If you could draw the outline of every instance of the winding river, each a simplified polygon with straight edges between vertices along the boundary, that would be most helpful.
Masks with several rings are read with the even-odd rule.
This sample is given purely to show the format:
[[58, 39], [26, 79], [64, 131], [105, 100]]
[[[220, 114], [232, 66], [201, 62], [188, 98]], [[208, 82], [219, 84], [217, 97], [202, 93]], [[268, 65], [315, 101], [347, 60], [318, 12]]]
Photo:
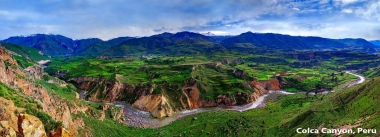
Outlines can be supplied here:
[[[107, 104], [114, 105], [118, 107], [123, 108], [124, 113], [127, 118], [124, 122], [128, 125], [136, 127], [160, 127], [169, 124], [174, 121], [185, 116], [203, 112], [211, 111], [226, 110], [233, 110], [242, 112], [248, 110], [265, 106], [265, 103], [268, 96], [272, 94], [288, 95], [291, 94], [306, 94], [306, 92], [294, 93], [289, 92], [282, 90], [270, 90], [268, 94], [263, 95], [256, 99], [256, 101], [245, 105], [239, 106], [221, 106], [205, 108], [199, 108], [190, 110], [186, 110], [179, 112], [175, 112], [172, 116], [159, 119], [155, 118], [148, 112], [139, 110], [133, 107], [122, 102], [104, 103]], [[350, 71], [346, 71], [346, 73], [353, 75], [359, 78], [359, 79], [355, 81], [350, 83], [346, 86], [344, 88], [350, 87], [364, 82], [366, 80], [365, 77], [354, 73]], [[333, 90], [328, 91], [318, 92], [318, 94], [325, 94], [330, 93], [335, 91]], [[81, 99], [86, 94], [86, 91], [81, 93]], [[316, 94], [314, 93], [307, 93], [310, 94]]]

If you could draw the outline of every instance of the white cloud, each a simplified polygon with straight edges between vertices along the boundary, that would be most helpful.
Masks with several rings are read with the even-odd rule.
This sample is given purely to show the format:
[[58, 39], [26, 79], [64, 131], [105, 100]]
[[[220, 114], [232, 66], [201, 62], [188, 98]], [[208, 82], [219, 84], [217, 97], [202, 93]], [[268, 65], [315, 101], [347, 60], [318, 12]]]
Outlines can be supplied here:
[[27, 11], [10, 10], [9, 10], [0, 10], [0, 17], [1, 17], [0, 21], [15, 21], [20, 20], [33, 19], [31, 20], [36, 19], [41, 19], [41, 18], [43, 15], [33, 12]]
[[340, 12], [347, 13], [352, 13], [354, 11], [351, 9], [344, 9]]
[[355, 9], [355, 14], [357, 14], [359, 16], [372, 20], [376, 20], [380, 18], [380, 1], [376, 1], [378, 2], [369, 3], [362, 7], [357, 9], [356, 11]]
[[343, 6], [355, 3], [360, 1], [362, 0], [334, 0], [334, 2], [335, 4], [340, 6], [341, 4]]
[[[171, 32], [183, 31], [208, 32], [218, 33], [222, 35], [227, 34], [238, 34], [249, 31], [256, 32], [262, 32], [287, 33], [294, 35], [314, 35], [326, 37], [360, 36], [365, 37], [374, 37], [376, 33], [369, 35], [369, 31], [380, 30], [380, 26], [372, 24], [364, 27], [365, 33], [357, 29], [364, 22], [380, 21], [379, 9], [380, 5], [380, 1], [363, 2], [363, 0], [310, 0], [306, 1], [282, 0], [254, 0], [220, 1], [216, 0], [198, 1], [172, 1], [168, 2], [154, 1], [135, 1], [121, 0], [109, 2], [107, 1], [81, 1], [73, 0], [61, 1], [63, 0], [50, 1], [46, 0], [45, 2], [38, 1], [26, 1], [21, 4], [14, 2], [13, 5], [0, 4], [0, 33], [0, 39], [4, 39], [10, 36], [17, 35], [22, 35], [47, 32], [48, 33], [61, 34], [76, 39], [92, 37], [96, 37], [106, 39], [123, 36], [148, 36], [166, 31]], [[361, 24], [356, 21], [362, 21]]]
[[10, 14], [10, 12], [5, 10], [0, 10], [0, 15], [3, 16], [9, 16]]

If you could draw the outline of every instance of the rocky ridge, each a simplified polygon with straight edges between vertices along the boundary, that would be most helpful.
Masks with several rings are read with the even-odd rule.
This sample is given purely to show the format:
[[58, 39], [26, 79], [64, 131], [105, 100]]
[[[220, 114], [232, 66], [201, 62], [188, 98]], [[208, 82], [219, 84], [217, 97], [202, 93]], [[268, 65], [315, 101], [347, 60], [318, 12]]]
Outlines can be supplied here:
[[[65, 130], [68, 136], [73, 136], [77, 134], [78, 127], [77, 126], [78, 124], [74, 123], [74, 119], [71, 117], [71, 113], [75, 114], [79, 112], [83, 112], [87, 111], [88, 107], [77, 104], [73, 102], [70, 102], [56, 95], [50, 94], [45, 88], [38, 84], [36, 84], [36, 80], [40, 80], [45, 73], [42, 68], [36, 65], [27, 68], [23, 70], [18, 66], [17, 62], [5, 48], [0, 46], [0, 82], [4, 84], [13, 88], [19, 89], [22, 96], [26, 96], [31, 98], [35, 101], [41, 106], [41, 110], [51, 116], [54, 120], [62, 122], [62, 129]], [[13, 105], [12, 101], [4, 101], [7, 100], [1, 97], [0, 98], [4, 103], [0, 108], [7, 113], [2, 113], [2, 123], [8, 123], [9, 127], [13, 127], [8, 130], [7, 135], [13, 136], [12, 128], [17, 134], [28, 130], [19, 131], [20, 128], [15, 128], [20, 125], [16, 121], [16, 116], [15, 112], [22, 112], [22, 108], [18, 108]], [[26, 114], [19, 114], [23, 115], [22, 119], [27, 119], [31, 118], [35, 121], [37, 121], [34, 117]], [[44, 135], [47, 136], [43, 128], [43, 124], [42, 126], [32, 126], [28, 128], [34, 127], [36, 131], [37, 129], [44, 131]], [[35, 132], [39, 136], [43, 136], [42, 132]], [[38, 123], [39, 122], [32, 122], [31, 125]], [[18, 119], [20, 122], [20, 116]]]

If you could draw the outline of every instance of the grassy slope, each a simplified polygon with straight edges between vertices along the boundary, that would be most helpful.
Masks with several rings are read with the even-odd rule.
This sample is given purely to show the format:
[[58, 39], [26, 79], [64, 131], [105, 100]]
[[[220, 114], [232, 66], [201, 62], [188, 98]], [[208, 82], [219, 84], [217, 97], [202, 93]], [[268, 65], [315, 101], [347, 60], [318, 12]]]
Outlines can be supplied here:
[[[361, 121], [360, 128], [370, 128], [380, 130], [380, 115], [378, 115], [380, 108], [377, 106], [380, 102], [380, 95], [378, 91], [380, 90], [380, 77], [373, 80], [371, 79], [363, 84], [349, 88], [340, 90], [332, 94], [312, 96], [308, 97], [302, 94], [290, 95], [277, 95], [269, 96], [266, 107], [243, 112], [231, 111], [214, 111], [197, 114], [185, 117], [166, 126], [155, 129], [137, 129], [123, 126], [112, 121], [103, 121], [95, 120], [89, 117], [85, 117], [86, 129], [94, 132], [94, 136], [105, 137], [110, 135], [115, 136], [209, 136], [208, 134], [219, 136], [315, 136], [317, 135], [299, 134], [295, 132], [298, 127], [307, 128], [318, 128], [322, 123], [325, 128], [337, 128], [343, 125], [352, 125], [356, 122]], [[359, 134], [356, 136], [377, 136], [380, 134]], [[333, 136], [330, 134], [326, 134], [322, 136]], [[198, 120], [193, 120], [195, 116]]]
[[39, 50], [34, 48], [23, 46], [16, 45], [14, 44], [0, 43], [0, 45], [5, 47], [5, 48], [18, 54], [19, 55], [13, 55], [13, 56], [17, 61], [19, 65], [25, 68], [29, 66], [31, 66], [37, 62], [41, 60], [45, 60], [48, 59], [48, 58], [40, 54], [39, 55]]
[[[322, 83], [322, 87], [326, 88], [330, 88], [348, 81], [353, 78], [345, 75], [340, 75], [340, 70], [349, 69], [355, 69], [359, 66], [368, 65], [378, 59], [371, 56], [366, 56], [355, 54], [333, 55], [337, 53], [329, 53], [311, 58], [307, 56], [295, 59], [292, 54], [277, 53], [265, 54], [249, 54], [230, 52], [228, 53], [217, 53], [210, 55], [188, 56], [161, 57], [144, 59], [135, 57], [102, 59], [81, 57], [75, 57], [55, 59], [51, 65], [45, 70], [51, 74], [58, 70], [67, 70], [70, 72], [65, 76], [68, 78], [84, 76], [97, 77], [103, 77], [112, 81], [119, 73], [118, 81], [132, 85], [167, 82], [175, 85], [182, 86], [185, 80], [189, 78], [195, 78], [206, 84], [222, 87], [221, 85], [231, 86], [235, 83], [241, 83], [245, 81], [249, 81], [253, 78], [260, 80], [267, 80], [272, 78], [277, 74], [282, 74], [287, 78], [300, 78], [305, 80], [299, 81], [297, 85], [292, 85], [286, 89], [296, 91], [313, 90], [317, 85]], [[248, 75], [248, 79], [232, 77], [232, 72], [235, 68], [246, 71]], [[222, 62], [219, 69], [206, 64]], [[225, 60], [239, 60], [238, 63], [227, 64]], [[333, 72], [337, 78], [337, 83], [333, 82], [331, 75]], [[350, 56], [350, 58], [345, 59], [340, 56]], [[192, 72], [193, 65], [196, 69]], [[351, 56], [356, 57], [354, 60]]]
[[[348, 89], [344, 89], [328, 95], [317, 95], [317, 97], [307, 97], [304, 95], [292, 95], [272, 97], [274, 100], [268, 101], [268, 106], [264, 108], [256, 109], [244, 112], [226, 111], [216, 111], [198, 114], [186, 117], [167, 126], [157, 129], [145, 132], [147, 134], [154, 136], [161, 134], [164, 136], [175, 136], [182, 135], [193, 136], [207, 136], [207, 133], [214, 134], [218, 136], [225, 136], [229, 134], [233, 136], [309, 136], [306, 134], [296, 134], [296, 128], [300, 127], [307, 128], [317, 128], [322, 124], [328, 128], [337, 128], [342, 125], [353, 124], [358, 121], [362, 120], [361, 124], [360, 128], [370, 128], [380, 130], [380, 115], [377, 114], [380, 112], [378, 105], [380, 102], [380, 84], [379, 86], [380, 78], [376, 78], [365, 83]], [[360, 134], [356, 136], [379, 136], [372, 134]], [[193, 120], [193, 117], [197, 117], [197, 120]], [[369, 119], [363, 120], [366, 116]]]
[[[319, 126], [323, 123], [325, 127], [332, 128], [337, 128], [341, 125], [348, 124], [352, 124], [368, 116], [372, 116], [359, 127], [368, 128], [374, 128], [379, 129], [378, 116], [374, 115], [380, 111], [377, 107], [379, 95], [376, 90], [380, 90], [380, 85], [375, 84], [380, 82], [380, 78], [376, 78], [372, 83], [370, 79], [364, 86], [364, 84], [348, 89], [341, 90], [329, 95], [305, 96], [306, 95], [271, 96], [267, 107], [243, 112], [228, 111], [208, 112], [194, 115], [183, 118], [167, 126], [156, 129], [137, 129], [124, 126], [117, 123], [109, 119], [102, 121], [97, 120], [92, 117], [77, 115], [84, 118], [86, 125], [86, 130], [92, 131], [95, 136], [175, 136], [179, 135], [194, 136], [207, 136], [208, 132], [221, 136], [231, 135], [236, 136], [294, 136], [296, 127], [306, 127], [315, 128]], [[161, 75], [162, 77], [155, 79], [158, 81], [166, 80], [181, 81], [173, 76], [184, 75], [190, 75], [182, 71], [176, 70], [177, 66], [184, 66], [209, 63], [208, 57], [204, 56], [197, 57], [193, 56], [187, 56], [185, 61], [172, 64], [167, 64], [160, 62], [166, 59], [173, 60], [179, 60], [185, 57], [162, 57], [158, 64], [147, 62], [137, 58], [118, 60], [113, 59], [109, 60], [85, 58], [80, 58], [62, 59], [52, 63], [60, 67], [59, 70], [69, 69], [73, 73], [68, 76], [81, 76], [85, 75], [92, 76], [111, 76], [115, 73], [111, 71], [116, 65], [118, 74], [122, 74], [126, 77], [127, 83], [140, 82], [145, 80], [147, 74], [141, 73], [135, 73], [143, 67], [150, 68]], [[257, 66], [249, 67], [243, 64], [229, 65], [223, 65], [224, 67], [233, 68], [237, 68], [245, 70], [251, 75], [266, 74], [262, 79], [268, 78], [277, 72], [282, 72], [290, 70], [289, 77], [293, 75], [306, 75], [308, 80], [319, 79], [324, 76], [328, 77], [333, 72], [337, 74], [337, 72], [330, 69], [341, 69], [350, 68], [354, 66], [371, 62], [372, 58], [365, 60], [367, 57], [356, 59], [345, 59], [338, 57], [320, 62], [313, 67], [301, 66], [289, 62], [298, 62], [303, 60], [301, 59], [284, 58], [290, 65], [274, 61], [281, 57], [275, 56], [269, 57], [253, 55], [245, 55], [240, 57], [246, 60], [253, 58], [259, 58], [258, 60], [274, 58], [275, 60], [268, 63], [262, 63]], [[199, 72], [195, 71], [193, 77], [202, 76], [205, 83], [215, 81], [221, 73], [206, 67], [198, 69]], [[217, 58], [224, 56], [224, 58], [236, 58], [235, 54], [225, 54], [223, 55], [214, 55]], [[344, 75], [344, 78], [338, 75], [339, 79], [345, 79], [341, 83], [346, 82], [353, 79], [350, 75]], [[84, 60], [94, 66], [90, 66], [79, 62]], [[221, 59], [216, 59], [212, 61], [221, 61]], [[86, 71], [86, 65], [90, 71]], [[138, 77], [134, 75], [142, 75], [142, 77]], [[174, 66], [174, 69], [167, 69]], [[217, 75], [208, 76], [214, 73]], [[251, 73], [250, 68], [254, 68]], [[374, 98], [369, 97], [374, 94]], [[197, 116], [197, 120], [192, 119]], [[298, 136], [308, 136], [304, 134]]]
[[103, 52], [110, 48], [118, 45], [130, 39], [132, 39], [132, 37], [118, 37], [120, 38], [115, 38], [110, 40], [101, 42], [96, 42], [98, 43], [92, 44], [92, 45], [82, 49], [78, 49], [77, 53], [81, 55], [90, 56], [94, 55], [98, 55]]

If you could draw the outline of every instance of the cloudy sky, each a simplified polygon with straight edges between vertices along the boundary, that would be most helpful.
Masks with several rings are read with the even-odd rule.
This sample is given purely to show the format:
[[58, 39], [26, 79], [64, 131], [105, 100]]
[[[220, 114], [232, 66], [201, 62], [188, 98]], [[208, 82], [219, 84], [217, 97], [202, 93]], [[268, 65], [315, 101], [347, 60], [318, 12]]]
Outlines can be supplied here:
[[105, 40], [112, 38], [123, 36], [146, 36], [166, 32], [191, 31], [200, 33], [211, 32], [218, 35], [236, 35], [247, 31], [264, 33], [268, 32], [294, 35], [309, 36], [318, 36], [332, 38], [364, 38], [369, 40], [380, 39], [380, 0], [224, 0], [196, 0], [192, 1], [184, 0], [67, 0], [0, 0], [0, 39], [4, 39], [12, 36], [36, 34], [37, 33], [46, 33], [59, 34], [76, 39], [95, 37]]

